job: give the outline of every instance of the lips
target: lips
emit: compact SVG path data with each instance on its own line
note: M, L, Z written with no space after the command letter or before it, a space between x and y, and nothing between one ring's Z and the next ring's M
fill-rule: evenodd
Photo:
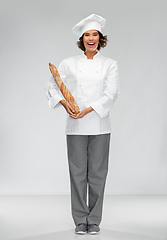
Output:
M88 43L89 46L91 46L95 45L95 43Z

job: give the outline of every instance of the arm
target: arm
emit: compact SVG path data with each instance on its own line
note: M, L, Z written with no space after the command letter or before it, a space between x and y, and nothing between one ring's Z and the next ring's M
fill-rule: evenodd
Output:
M52 76L48 82L47 83L45 89L48 100L49 105L51 109L55 108L55 107L63 105L62 106L64 107L68 114L72 116L75 111L72 107L64 98L53 76ZM64 82L66 82L66 74L64 61L62 62L61 62L59 66L59 70L61 74L61 80Z
M52 109L56 107L61 106L60 101L63 100L64 100L64 98L59 88L56 83L54 78L53 77L52 75L51 77L47 83L45 87L45 89L48 100L49 107ZM64 83L66 80L66 74L64 61L62 61L59 66L59 68L58 68L61 75L61 78Z
M49 63L49 67L53 77L54 77L54 79L63 96L65 99L71 106L74 110L74 114L79 113L79 107L76 102L73 96L62 80L59 73L57 69L53 64ZM65 106L64 104L63 106Z
M103 92L103 96L92 103L91 106L101 118L103 118L107 116L114 103L117 98L119 94L119 79L117 63L115 60L109 67L108 72L107 70L107 75L105 83L105 87Z
M51 77L47 83L45 87L45 90L48 101L49 107L52 109L58 106L60 106L59 102L64 99L63 98L63 97L53 77Z

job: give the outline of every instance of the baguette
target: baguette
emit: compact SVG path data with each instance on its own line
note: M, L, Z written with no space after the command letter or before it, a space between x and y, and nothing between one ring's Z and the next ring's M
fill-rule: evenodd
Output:
M54 79L58 86L62 94L66 100L72 107L74 110L74 112L75 114L80 112L80 110L77 104L76 103L74 98L63 82L61 79L61 78L57 69L53 64L49 63L49 67L52 74L54 78Z

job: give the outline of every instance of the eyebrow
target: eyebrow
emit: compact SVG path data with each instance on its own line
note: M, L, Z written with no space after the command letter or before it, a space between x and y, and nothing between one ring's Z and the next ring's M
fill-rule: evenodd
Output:
M98 34L97 30L96 32L94 32L91 34ZM89 35L90 33L86 33L88 32L84 33Z

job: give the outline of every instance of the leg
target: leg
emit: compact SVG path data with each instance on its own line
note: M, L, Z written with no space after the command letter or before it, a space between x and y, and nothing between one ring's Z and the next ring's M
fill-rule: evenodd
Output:
M71 200L72 214L75 224L78 225L79 223L83 223L87 224L87 217L89 213L89 209L86 203L87 195L87 148L88 136L84 135L67 135L67 148L69 167L70 178L71 192Z
M104 192L107 173L108 171L108 160L109 152L110 134L101 134L103 135L99 135L89 136L88 149L88 177L89 199L89 208L90 212L87 219L88 220L88 224L95 224L99 225L101 221L102 217L102 209Z

